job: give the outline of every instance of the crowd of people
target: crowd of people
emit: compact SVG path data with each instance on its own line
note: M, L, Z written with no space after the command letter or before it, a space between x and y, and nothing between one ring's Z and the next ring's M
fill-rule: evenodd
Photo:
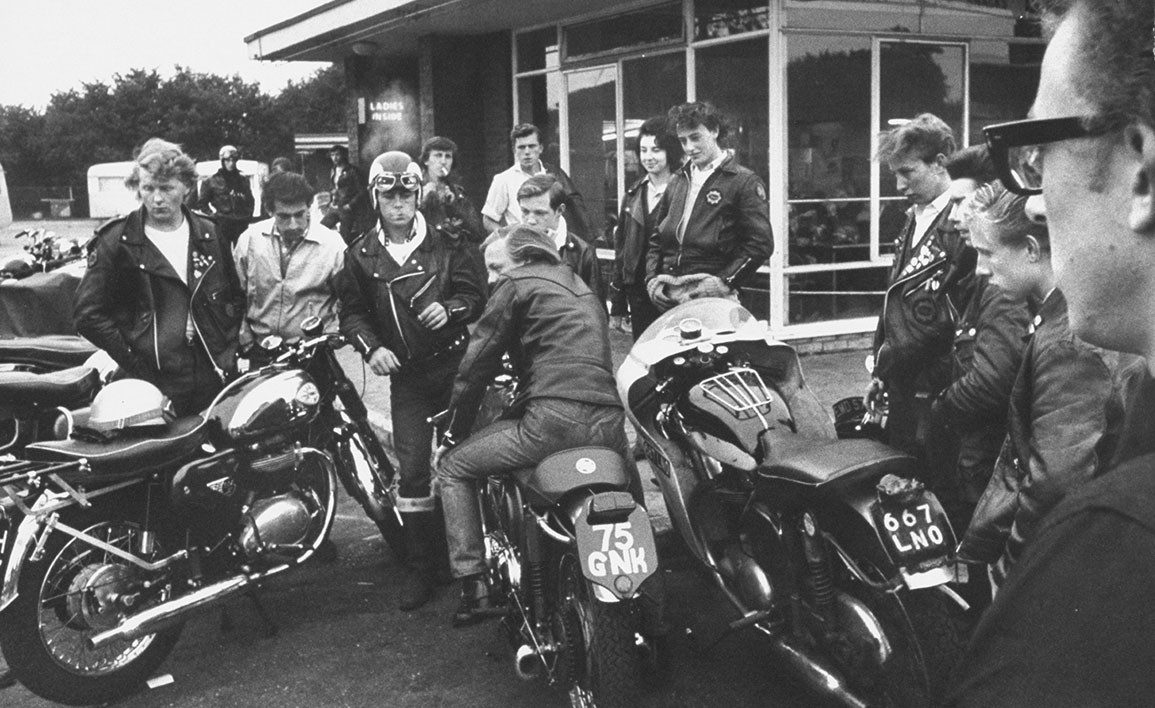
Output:
M196 164L176 145L156 137L143 144L128 184L140 196L140 210L102 226L92 243L75 310L77 329L133 376L154 383L182 414L201 410L239 367L260 364L264 337L298 338L301 319L312 314L353 342L374 375L390 377L391 411L409 553L399 607L421 607L450 576L460 582L461 601L451 620L458 627L476 622L491 604L483 578L481 526L473 485L486 476L533 464L560 448L597 443L629 453L610 360L609 322L629 320L635 340L663 311L697 296L735 297L773 252L766 186L725 148L726 120L713 105L695 101L644 122L634 148L645 174L626 191L614 232L612 277L603 282L581 196L565 171L543 162L541 130L525 123L510 131L513 165L495 176L479 211L453 177L458 146L445 136L426 141L418 160L396 150L375 157L364 177L343 148L333 148L329 211L317 224L309 214L316 190L290 168L270 175L260 205L268 218L238 230L235 215L253 212L252 196L235 175L236 148L221 148L222 167L189 208ZM927 113L882 134L876 159L888 167L911 206L899 239L874 342L866 407L885 418L888 442L916 457L959 533L958 557L970 569L962 594L975 609L973 636L947 701L954 706L1115 706L1144 704L1155 690L1149 646L1155 623L1145 605L1155 572L1155 437L1149 414L1155 403L1150 363L1155 355L1155 79L1151 0L1041 0L1050 36L1031 118L987 128L987 144L959 150L951 127ZM500 421L474 431L483 390L501 369L506 354L521 379L520 394ZM451 413L440 437L428 419L445 408Z

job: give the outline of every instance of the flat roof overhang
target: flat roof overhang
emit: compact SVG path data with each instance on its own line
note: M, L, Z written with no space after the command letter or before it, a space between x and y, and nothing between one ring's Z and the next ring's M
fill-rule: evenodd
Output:
M250 58L260 60L336 62L353 53L353 43L373 42L372 53L379 56L414 55L417 51L417 38L427 35L476 35L555 22L612 8L634 7L654 2L628 3L612 0L331 0L307 12L258 31L244 38Z

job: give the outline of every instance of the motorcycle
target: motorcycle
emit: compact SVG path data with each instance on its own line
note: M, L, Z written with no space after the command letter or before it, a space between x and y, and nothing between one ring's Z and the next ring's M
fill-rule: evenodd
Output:
M549 685L563 688L574 708L632 708L636 706L642 673L654 647L648 629L657 610L645 584L658 570L656 543L647 513L627 490L631 482L625 461L617 451L602 447L584 447L560 451L546 458L535 467L488 478L478 489L485 543L486 578L492 597L504 600L496 606L515 651L515 672L524 680L544 679ZM492 418L515 397L516 378L503 374L488 391L479 420Z
M0 339L0 454L16 452L32 441L66 438L72 422L72 410L88 406L101 383L100 373L93 360L97 350L83 339L73 336L47 336L43 337Z
M955 536L939 501L918 480L916 460L859 433L839 440L831 419L806 385L796 352L770 337L765 324L730 299L706 298L679 305L659 317L637 341L616 375L619 392L656 474L672 524L690 552L740 614L727 631L753 627L768 638L772 656L796 670L810 687L843 706L934 706L962 650L961 623L966 604L949 584L959 579L954 560Z
M65 704L92 704L121 698L142 685L175 646L187 615L242 593L252 594L264 581L307 562L328 536L335 517L338 477L376 523L393 549L403 548L401 521L391 502L393 470L368 423L364 407L333 353L347 342L337 334L321 334L321 321L312 317L301 326L306 335L273 362L230 381L202 414L172 420L160 432L100 441L75 438L27 445L21 458L0 465L0 489L16 526L4 559L0 601L0 648L20 682L39 696Z
M37 272L49 272L81 258L83 254L79 242L75 239L64 241L57 237L55 233L38 229L20 231L15 235L15 239L27 238L28 242L23 247L26 253L10 259L0 266L0 280L11 278L20 279Z

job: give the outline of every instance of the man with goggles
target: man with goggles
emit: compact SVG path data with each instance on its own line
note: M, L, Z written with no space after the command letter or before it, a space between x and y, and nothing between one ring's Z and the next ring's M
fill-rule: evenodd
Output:
M391 150L373 160L368 182L377 208L377 225L362 234L345 252L345 266L339 287L341 301L340 330L360 351L376 376L389 376L394 444L399 463L400 488L397 506L403 517L408 547L408 570L398 603L402 610L415 610L430 599L437 576L436 569L447 563L443 521L430 487L433 428L426 420L448 406L452 384L469 337L466 325L477 319L486 303L485 270L478 246L429 222L420 210L422 174L416 163L405 153Z
M1124 428L1117 449L1105 472L1068 496L1045 517L978 626L957 673L957 684L946 705L994 708L1014 706L1148 706L1155 691L1155 613L1151 612L1151 588L1155 572L1155 382L1151 368L1155 361L1155 59L1152 52L1154 6L1152 0L1042 0L1036 4L1050 35L1030 120L992 126L985 131L997 167L1008 190L1029 196L1026 211L1048 225L1055 278L1067 300L1070 328L1082 340L1103 348L1145 355L1147 368L1130 389Z

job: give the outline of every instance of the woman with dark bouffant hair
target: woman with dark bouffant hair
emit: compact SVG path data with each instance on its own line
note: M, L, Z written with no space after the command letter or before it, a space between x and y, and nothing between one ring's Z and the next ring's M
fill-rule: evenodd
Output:
M622 318L629 317L632 335L635 342L659 314L646 291L645 285L647 245L650 233L657 228L656 213L674 171L682 167L683 153L678 140L669 129L666 117L656 116L645 121L639 129L636 152L645 173L626 193L614 236L615 261L611 286L611 317L621 326Z

